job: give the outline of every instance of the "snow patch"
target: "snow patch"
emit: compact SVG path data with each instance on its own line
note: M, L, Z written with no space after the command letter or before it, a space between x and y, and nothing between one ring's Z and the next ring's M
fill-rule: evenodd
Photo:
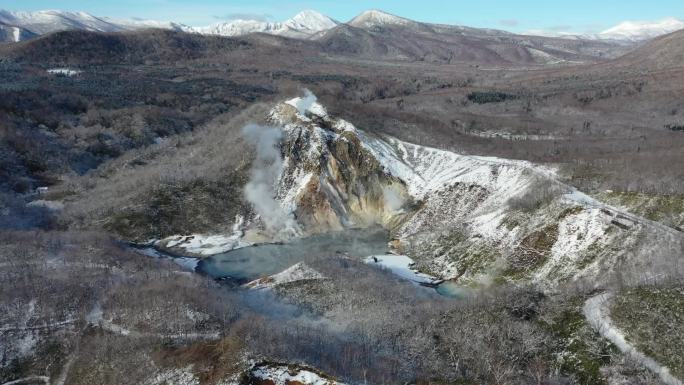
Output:
M163 385L167 384L182 385L199 385L200 383L199 379L192 373L192 365L182 368L161 371L157 373L152 377L145 381L143 385Z
M29 202L26 206L29 207L40 207L45 208L49 210L56 211L62 210L64 207L64 203L60 201L38 200L37 200Z
M59 75L71 77L79 74L83 71L66 68L54 68L52 69L48 69L46 73L54 75Z
M585 250L592 245L604 238L605 232L609 223L601 213L599 209L588 209L576 214L565 217L559 224L559 231L558 238L551 251L554 258L562 256L578 256L579 252Z
M427 284L434 285L439 283L442 281L435 277L422 273L416 271L412 269L414 262L411 258L405 255L400 255L388 254L386 255L380 255L370 256L364 259L364 262L368 264L374 264L390 270L391 272L400 277L420 284Z
M184 269L191 272L195 271L198 265L200 260L199 258L185 257L172 257L163 253L159 251L153 247L147 247L143 248L137 248L134 250L141 254L154 258L165 259L169 259Z
M193 255L207 256L224 253L231 250L252 245L242 239L243 233L244 218L240 215L237 215L232 230L232 234L227 235L223 234L205 235L200 234L171 236L155 242L156 245L171 249L179 248Z
M252 289L258 289L271 288L278 285L295 282L309 280L319 280L327 278L317 271L302 262L300 262L279 273L252 281L244 285L246 287Z
M268 381L270 380L273 385L286 385L296 383L304 385L344 385L343 383L321 377L320 375L305 369L291 369L286 366L268 366L254 368L251 375L264 381Z
M601 213L600 209L584 209L584 210L576 214L568 215L558 223L558 234L557 239L553 246L548 260L543 267L536 272L535 278L542 283L553 272L557 275L563 277L575 276L579 273L577 263L589 252L597 253L609 244L610 240L605 233L611 225L610 219ZM589 272L598 273L598 267L592 261L591 265L582 267ZM598 255L595 255L596 262L598 262ZM597 249L592 252L591 248Z

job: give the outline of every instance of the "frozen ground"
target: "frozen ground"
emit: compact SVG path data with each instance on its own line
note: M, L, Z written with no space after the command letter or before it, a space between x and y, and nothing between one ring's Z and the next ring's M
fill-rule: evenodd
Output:
M440 283L441 280L427 274L418 272L412 269L414 262L410 257L403 255L386 254L388 255L377 255L366 257L363 261L369 264L374 264L388 269L398 276L411 281L421 284L427 284L434 285Z
M304 263L300 262L279 273L252 281L244 285L246 287L252 289L260 289L271 288L278 285L300 281L325 279L324 276Z

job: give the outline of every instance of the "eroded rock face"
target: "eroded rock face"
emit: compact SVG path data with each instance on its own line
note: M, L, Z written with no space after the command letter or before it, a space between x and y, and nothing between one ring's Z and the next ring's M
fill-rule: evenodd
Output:
M281 149L284 162L284 167L277 185L277 197L295 216L306 232L319 232L354 227L365 227L379 225L390 229L398 225L412 203L405 182L390 174L362 144L357 132L352 125L342 120L329 117L319 104L302 115L292 104L285 103L276 107L271 114L272 123L283 127L284 134Z

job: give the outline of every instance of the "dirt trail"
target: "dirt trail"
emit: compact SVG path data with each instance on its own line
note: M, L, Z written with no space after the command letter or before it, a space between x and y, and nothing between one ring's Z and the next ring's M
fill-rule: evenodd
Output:
M684 385L680 380L671 375L668 368L660 364L653 359L640 352L632 345L627 341L624 335L612 322L610 318L609 306L613 293L603 293L592 297L587 300L583 308L584 315L592 327L599 332L599 334L610 341L618 347L620 351L629 356L658 375L665 384L669 385Z

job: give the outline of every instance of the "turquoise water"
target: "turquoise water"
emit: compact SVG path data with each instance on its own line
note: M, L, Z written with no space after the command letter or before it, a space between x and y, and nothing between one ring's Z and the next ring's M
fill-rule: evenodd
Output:
M450 281L445 281L435 288L435 289L440 295L451 298L460 299L466 297L469 293L468 289L464 288L463 286L459 286L456 282Z
M389 251L387 243L390 236L385 230L348 230L314 235L304 238L297 238L287 243L277 244L264 244L242 248L215 255L201 261L197 267L197 271L204 273L214 278L230 278L240 281L248 281L261 277L274 274L284 270L293 265L306 259L343 255L362 257L379 254L385 254Z
M366 229L362 230L347 230L313 235L305 238L297 238L285 243L264 244L246 247L215 255L198 261L195 271L205 274L216 279L228 279L243 283L266 276L278 273L302 261L339 255L345 255L362 258L374 255L384 255L389 252L388 243L389 235L387 231L380 229ZM434 290L439 294L445 297L457 299L463 298L468 295L468 290L452 281L446 281L434 287L424 289Z

